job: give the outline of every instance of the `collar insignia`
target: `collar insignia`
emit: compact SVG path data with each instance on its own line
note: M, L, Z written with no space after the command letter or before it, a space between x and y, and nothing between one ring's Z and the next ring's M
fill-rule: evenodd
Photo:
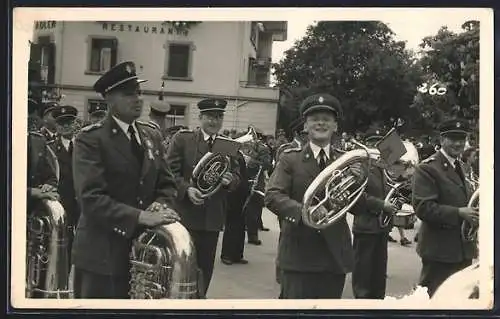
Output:
M324 99L321 95L318 99L319 103L323 103L324 101Z
M457 122L456 125L457 128L460 128L461 124L460 122Z

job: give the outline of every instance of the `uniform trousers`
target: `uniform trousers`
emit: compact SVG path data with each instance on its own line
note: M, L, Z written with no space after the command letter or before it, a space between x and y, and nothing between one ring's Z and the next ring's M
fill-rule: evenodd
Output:
M241 207L237 207L228 212L225 225L223 236L222 246L221 253L221 258L226 258L232 261L238 261L242 259L244 250L245 238L245 219L241 211Z
M355 299L382 299L385 297L387 272L388 251L388 237L386 232L370 234L364 233L354 233L353 239L354 259L354 265L352 275L352 287Z
M471 265L473 260L465 260L461 262L457 263L450 263L440 262L423 258L422 261L422 268L420 276L419 284L424 287L427 287L429 296L432 297L436 291L439 286L449 277L455 273Z
M189 230L192 239L195 247L198 267L201 271L200 290L200 296L205 297L212 277L215 257L218 239L219 235L219 231L191 230Z
M253 194L250 199L246 207L245 212L247 231L247 235L249 239L254 238L258 238L258 231L263 227L262 222L261 215L262 217L262 211L264 207L264 201L263 197L257 194Z
M129 275L119 276L103 275L92 272L76 267L74 269L74 283L73 281L74 297L77 299L129 299Z
M300 272L296 271L282 270L281 275L281 289L279 299L339 299L342 297L346 276L345 274L337 274L329 272Z

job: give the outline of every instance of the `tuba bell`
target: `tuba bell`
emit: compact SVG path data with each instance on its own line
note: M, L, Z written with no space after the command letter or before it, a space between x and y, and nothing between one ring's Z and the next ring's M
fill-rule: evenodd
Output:
M199 161L193 170L191 181L192 185L202 193L202 198L208 198L215 194L222 186L221 182L222 180L222 176L231 169L231 160L229 156L219 153L211 152L207 152ZM242 144L257 142L257 135L255 129L251 125L246 134L236 139L230 141Z
M130 255L131 266L130 273L130 288L129 295L131 299L196 299L200 298L199 276L194 245L188 232L179 221L171 224L159 226L142 232L136 240L134 240Z
M467 242L477 242L478 236L478 226L474 226L472 225L468 222L464 220L462 223L461 228L461 235L463 240ZM479 209L479 188L477 188L472 195L468 203L468 207L473 208Z
M65 299L72 297L72 292L69 288L69 268L68 229L65 212L63 207L58 201L48 200L36 200L33 211L28 215L27 230L27 253L26 298L42 298Z
M345 153L335 161L325 168L313 181L306 190L303 199L302 218L305 225L317 229L323 229L341 219L359 199L365 190L368 180L369 165L373 163L380 163L380 152L376 149L369 148L353 139L350 142L362 148L356 149ZM356 164L368 164L368 170L365 165L362 165L366 173L357 175L350 172L349 167ZM322 206L328 209L328 213L323 217L318 210ZM318 193L324 193L321 199Z

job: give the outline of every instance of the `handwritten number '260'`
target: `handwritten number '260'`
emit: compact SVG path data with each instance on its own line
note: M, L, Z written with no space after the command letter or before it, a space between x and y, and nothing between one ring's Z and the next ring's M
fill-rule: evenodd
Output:
M429 93L429 95L442 95L446 94L447 90L445 87L441 87L437 88L435 87L440 84L436 83L429 87L428 89L428 85L427 83L423 83L421 87L418 88L418 91L422 93Z

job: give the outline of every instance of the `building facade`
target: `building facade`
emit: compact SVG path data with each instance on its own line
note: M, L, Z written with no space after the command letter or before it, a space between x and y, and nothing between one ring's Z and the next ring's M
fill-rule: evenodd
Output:
M287 23L279 21L242 21L192 22L182 25L178 22L83 21L39 21L35 24L31 60L40 61L42 68L42 76L47 84L57 86L64 97L61 102L77 107L81 118L88 119L87 110L92 103L105 103L100 95L94 92L92 87L95 82L106 70L120 62L130 60L136 62L138 76L149 81L142 84L144 104L142 119L147 119L149 112L149 104L157 98L161 86L164 81L164 98L173 106L168 117L171 125L185 125L191 128L198 127L198 110L196 105L201 99L211 97L228 99L228 104L223 128L244 131L250 125L254 125L267 134L275 134L279 94L278 89L269 86L272 49L273 41L285 41L287 36Z

